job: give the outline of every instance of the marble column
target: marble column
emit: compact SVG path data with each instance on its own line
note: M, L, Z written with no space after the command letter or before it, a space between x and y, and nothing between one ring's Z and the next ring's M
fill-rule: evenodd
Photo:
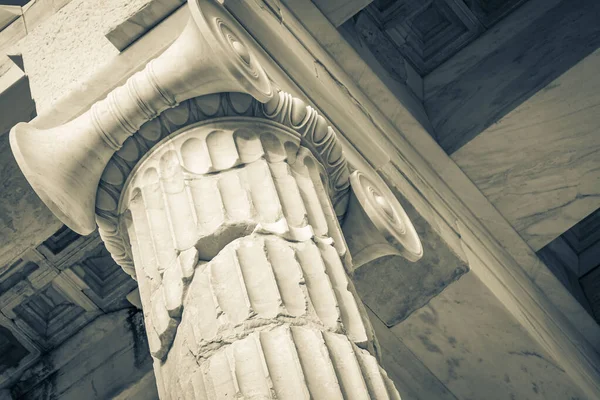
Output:
M90 234L96 227L115 261L137 280L159 392L162 399L399 399L398 391L378 362L378 347L369 320L348 276L354 270L351 253L359 253L362 266L391 253L415 259L423 252L414 229L389 190L350 170L335 131L317 111L290 94L275 91L248 44L251 39L217 0L197 0L189 2L192 18L179 39L157 59L79 117L64 125L43 132L28 124L18 124L11 132L11 147L24 174L43 201L67 226L81 234ZM344 218L350 247L338 222ZM394 238L402 250L393 250L387 243Z

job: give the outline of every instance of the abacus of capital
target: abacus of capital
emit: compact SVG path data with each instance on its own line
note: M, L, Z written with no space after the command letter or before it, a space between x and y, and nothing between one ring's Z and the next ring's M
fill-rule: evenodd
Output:
M240 398L267 399L399 399L399 393L378 362L378 348L370 323L348 275L384 255L402 256L414 261L422 255L422 247L412 225L393 195L371 171L351 171L334 131L316 110L286 93L275 91L248 46L248 35L215 0L198 0L188 3L193 16L179 39L164 53L76 120L44 132L22 123L11 131L11 145L22 171L41 198L63 222L78 233L89 234L97 227L112 257L137 280L161 399L217 399Z

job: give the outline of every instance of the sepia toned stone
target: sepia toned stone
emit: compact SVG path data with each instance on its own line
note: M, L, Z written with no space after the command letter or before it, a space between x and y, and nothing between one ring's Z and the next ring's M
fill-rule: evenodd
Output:
M23 124L15 127L10 138L16 157L28 180L51 210L78 234L90 233L94 218L104 241L115 261L137 280L147 334L161 398L308 398L321 399L398 398L398 393L379 365L376 340L368 317L347 274L354 270L340 223L347 211L350 192L350 170L335 133L323 116L303 101L279 90L275 94L260 65L246 47L247 35L219 4L206 0L191 3L192 18L184 31L167 51L76 120L44 132ZM68 168L57 167L53 179L39 179L35 168L53 161L32 151L31 142L58 139L73 151ZM385 241L400 234L377 219L383 216L396 222L402 207L385 203L373 191L363 206L376 227L362 234L377 234ZM418 238L411 237L412 242L400 243L410 255ZM398 226L411 226L407 217ZM85 174L73 173L85 165ZM372 214L371 202L378 207Z

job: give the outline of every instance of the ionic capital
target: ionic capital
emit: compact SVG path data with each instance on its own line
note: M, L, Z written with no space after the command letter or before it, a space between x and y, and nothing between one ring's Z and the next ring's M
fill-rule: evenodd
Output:
M26 123L17 124L11 131L10 142L16 159L25 176L36 192L53 213L73 230L81 234L90 234L95 228L94 206L96 202L96 192L101 176L113 154L123 147L126 140L138 131L143 124L154 119L164 111L189 99L213 93L232 92L246 93L261 102L267 102L273 95L270 82L248 45L250 38L246 32L216 0L191 0L189 4L192 17L178 39L159 57L149 62L143 70L135 74L122 86L115 89L88 111L65 125L42 131Z

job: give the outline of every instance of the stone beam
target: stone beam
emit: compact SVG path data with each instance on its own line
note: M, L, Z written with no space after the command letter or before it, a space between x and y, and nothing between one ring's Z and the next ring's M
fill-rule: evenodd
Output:
M597 21L600 10L600 3L594 0L531 0L526 2L498 24L424 78L424 105L434 127L436 140L450 156L482 132L591 53L600 46L600 28Z
M122 51L132 43L151 29L172 13L178 8L185 4L185 0L152 0L141 7L124 21L108 31L105 36L119 51Z
M600 50L596 50L569 70L458 150L451 157L534 251L539 250L600 207L600 134L600 80L597 75L600 64Z
M458 399L531 399L538 398L547 400L584 399L590 398L576 385L572 384L569 376L559 362L529 335L525 333L523 327L508 311L491 290L481 283L475 274L467 274L424 307L418 310L407 319L390 329L390 333L401 340L406 349L415 354Z
M403 400L433 399L440 400L456 400L458 399L421 361L406 345L403 341L390 330L371 310L367 308L368 313L377 337L383 354L382 363L388 372L391 378L396 382Z
M20 6L0 5L0 30L3 30L5 28L22 15L22 11Z

